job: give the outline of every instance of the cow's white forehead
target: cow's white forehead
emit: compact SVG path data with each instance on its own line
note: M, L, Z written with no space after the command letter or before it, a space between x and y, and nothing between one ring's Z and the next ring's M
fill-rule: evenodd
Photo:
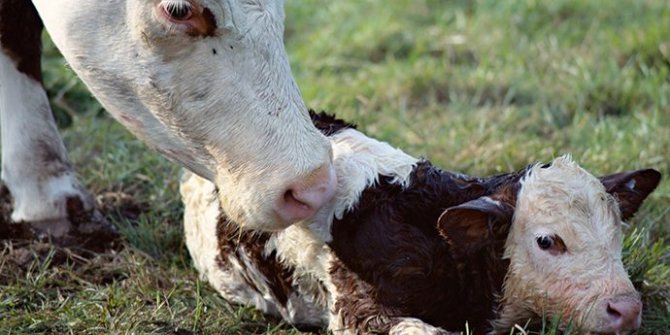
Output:
M539 165L533 166L522 180L517 202L517 215L530 219L525 225L540 224L546 226L550 225L560 230L570 229L589 230L593 233L610 235L614 233L614 223L618 218L618 208L613 197L606 192L604 187L598 179L574 162L570 156L566 155L555 159L550 166L543 167Z

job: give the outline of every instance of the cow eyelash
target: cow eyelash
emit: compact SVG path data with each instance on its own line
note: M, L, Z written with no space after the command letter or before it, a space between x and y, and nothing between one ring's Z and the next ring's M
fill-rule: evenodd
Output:
M187 1L181 0L166 0L161 3L162 9L167 17L174 21L185 21L191 18L193 12L191 4Z

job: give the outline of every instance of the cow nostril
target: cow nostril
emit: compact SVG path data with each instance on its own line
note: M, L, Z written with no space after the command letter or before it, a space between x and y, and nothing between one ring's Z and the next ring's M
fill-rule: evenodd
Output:
M284 199L285 203L294 205L295 206L302 207L306 209L309 209L309 205L308 205L302 201L300 201L297 197L296 199L295 191L291 189L288 189L284 194Z
M293 223L311 218L317 211L335 196L336 185L337 181L333 166L329 164L315 170L310 174L299 179L293 184L289 185L286 189L280 196L276 209L276 213L285 226Z
M315 207L313 207L309 201L309 198L302 197L300 191L292 188L287 189L279 199L277 210L278 218L280 219L281 225L285 227L298 221L311 217L315 211Z

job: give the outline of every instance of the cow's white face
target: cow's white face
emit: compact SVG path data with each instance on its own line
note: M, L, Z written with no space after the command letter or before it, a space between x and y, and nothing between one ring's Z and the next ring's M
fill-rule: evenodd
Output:
M590 174L568 158L563 157L553 161L550 167L534 167L522 181L517 200L512 227L506 245L505 257L510 258L510 267L505 285L503 318L514 318L528 310L541 315L546 314L549 318L560 317L564 322L571 321L585 332L610 333L634 329L640 325L642 303L622 264L622 221L617 199L607 192L601 181ZM629 182L622 187L636 187L635 182Z
M309 217L333 196L336 182L331 162L331 151L327 139L312 126L300 93L293 79L283 44L283 1L277 0L62 0L34 0L52 38L72 67L111 114L150 146L216 184L219 190L221 205L230 218L253 229L276 230Z

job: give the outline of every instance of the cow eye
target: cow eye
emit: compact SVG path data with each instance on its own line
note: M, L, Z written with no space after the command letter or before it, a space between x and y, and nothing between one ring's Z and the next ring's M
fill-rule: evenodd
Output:
M162 8L164 12L171 20L178 21L185 21L191 18L193 13L192 8L189 2L185 1L173 0L163 1Z
M552 237L548 236L540 236L536 238L536 241L541 250L547 250L553 247L554 245L554 240Z

